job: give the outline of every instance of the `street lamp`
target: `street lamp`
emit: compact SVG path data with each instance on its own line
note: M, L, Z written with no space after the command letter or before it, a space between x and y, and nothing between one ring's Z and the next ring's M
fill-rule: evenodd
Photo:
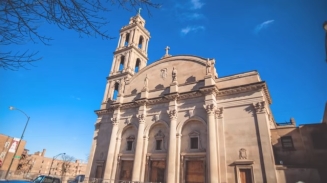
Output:
M326 33L325 40L325 45L326 59L326 63L327 61L327 21L325 21L323 25L323 27Z
M51 165L49 171L48 175L50 175L52 166L54 161L57 157L61 155L65 155L65 153L61 153L53 157Z
M15 152L10 164L7 172L5 176L5 178L6 180L9 173L13 162L16 155L21 142L24 136L25 131L28 124L30 118L26 113L19 109L11 106L8 108L11 110L17 110L24 114L27 118L27 122L26 123L20 139L17 147L17 151L16 149Z

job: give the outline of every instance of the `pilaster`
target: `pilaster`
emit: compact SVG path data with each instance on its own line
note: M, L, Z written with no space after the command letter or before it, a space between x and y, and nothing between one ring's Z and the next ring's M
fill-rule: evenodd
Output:
M115 177L111 175L115 175L114 174L112 167L114 166L114 156L116 144L116 141L118 129L119 115L116 115L116 117L111 118L112 127L112 131L111 134L109 147L107 157L105 169L104 175L103 179L106 179L107 181Z
M216 138L217 140L216 133L215 115L215 111L216 107L214 103L210 104L204 105L204 107L207 113L207 121L208 141L207 160L207 162L209 166L208 168L209 172L208 182L214 183L218 183L218 173L217 154L217 145Z
M276 183L277 183L277 178L275 165L273 152L271 143L271 139L269 133L270 129L268 125L268 114L267 114L265 101L263 101L253 104L253 105L255 113L257 126L259 134L258 136L260 144L259 149L260 147L260 154L262 157L262 164L264 169L262 169L263 173L263 182Z
M227 183L227 173L226 156L225 139L224 120L223 116L224 110L224 109L222 106L215 111L216 126L217 132L217 141L218 157L218 161L219 179L220 183Z
M172 110L168 110L167 112L170 118L170 131L169 146L168 157L167 178L167 182L176 182L176 174L175 176L176 171L175 167L176 161L176 132L177 114L177 109L170 109Z

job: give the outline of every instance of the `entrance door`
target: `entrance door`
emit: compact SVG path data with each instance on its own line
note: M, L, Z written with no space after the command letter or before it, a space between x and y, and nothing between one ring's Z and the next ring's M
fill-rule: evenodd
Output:
M163 182L161 183L165 182L165 174L166 162L164 161L151 161L151 167L150 182Z
M97 166L96 169L96 173L95 178L102 178L103 168L103 166Z
M119 178L120 176L119 180L131 181L132 175L133 165L133 161L122 160L121 163L120 175Z
M239 170L240 172L240 182L243 183L252 183L252 180L251 169L241 169Z
M193 161L186 161L186 168L185 179L185 183L205 183L205 172L204 161L202 160L195 160Z

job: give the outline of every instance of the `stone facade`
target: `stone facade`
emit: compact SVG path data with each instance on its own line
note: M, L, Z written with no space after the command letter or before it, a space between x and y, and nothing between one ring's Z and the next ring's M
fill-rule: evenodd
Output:
M114 57L112 68L108 77L103 100L100 109L96 111L97 117L86 177L104 179L104 183L116 180L124 180L142 182L190 182L249 183L278 182L276 168L271 140L271 130L276 128L270 108L271 100L267 86L256 71L247 72L219 78L214 66L215 60L201 57L184 55L176 56L168 55L169 47L166 48L166 54L159 60L147 66L147 49L150 35L144 26L146 21L138 14L130 19L129 24L120 30L120 39Z

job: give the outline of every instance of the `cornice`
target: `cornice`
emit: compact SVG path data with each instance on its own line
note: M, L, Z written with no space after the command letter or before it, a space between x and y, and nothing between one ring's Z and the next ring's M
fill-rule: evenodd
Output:
M208 94L209 93L215 93L217 97L218 96L222 96L240 93L256 90L258 90L262 89L269 104L271 104L271 99L265 82L261 82L257 83L235 87L222 89L218 90L219 89L215 86L204 87L196 91L185 92L181 93L173 93L160 97L149 99L141 99L131 102L121 104L117 103L111 104L109 108L107 109L97 110L94 112L98 115L112 113L117 108L125 109L130 108L134 108L144 104L149 105L153 105L163 103L167 103L172 100L179 100L177 101L184 100L194 98L201 97Z
M116 55L129 50L133 49L140 54L148 61L149 59L146 54L141 51L140 49L133 45L129 45L126 47L124 47L113 52L114 55Z
M125 26L124 26L120 29L120 33L121 33L129 29L136 27L140 28L149 38L151 38L150 33L150 32L140 25L138 24L129 24Z
M243 85L235 87L221 89L217 92L217 96L222 96L234 94L246 92L256 90L263 89L263 91L268 102L270 105L272 102L271 97L270 97L266 83L263 81L261 82L245 85Z
M216 79L216 82L220 82L230 80L236 79L244 77L256 75L259 76L257 72L258 71L251 71L243 73L227 76Z
M99 116L100 115L112 113L114 112L114 109L113 108L109 108L107 109L95 110L94 112Z

